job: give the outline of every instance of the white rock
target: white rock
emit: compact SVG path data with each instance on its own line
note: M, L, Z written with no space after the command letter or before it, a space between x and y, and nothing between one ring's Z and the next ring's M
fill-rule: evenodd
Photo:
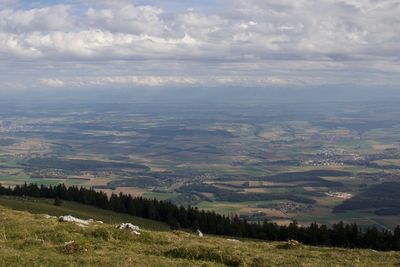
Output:
M84 227L88 226L90 222L88 220L84 220L74 217L70 215L66 215L68 216L60 216L58 220L60 222L72 222L76 223L79 226Z
M140 232L136 231L132 231L132 234L139 235L140 235Z
M122 223L118 225L117 226L116 228L123 230L123 229L127 229L140 231L140 228L137 226L130 223Z
M199 230L196 231L196 232L199 237L203 237L204 236L202 232Z
M239 240L235 239L227 239L227 241L234 242L241 242Z
M122 223L118 225L115 227L121 230L130 230L132 234L139 235L140 235L140 228L137 226L130 223Z

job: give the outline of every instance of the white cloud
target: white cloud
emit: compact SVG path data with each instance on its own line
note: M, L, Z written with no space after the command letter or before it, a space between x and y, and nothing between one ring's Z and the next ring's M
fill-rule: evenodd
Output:
M67 79L60 78L54 79L40 79L41 84L51 87L69 87L69 88L86 86L87 87L123 86L124 87L141 87L146 86L150 87L177 86L208 86L248 86L261 87L275 85L284 85L288 82L282 78L276 77L258 77L238 76L234 77L228 76L166 76L149 76L143 75L139 76L133 75L121 75L119 76L101 76L71 77Z
M65 83L63 83L65 82L59 79L53 79L51 78L47 79L43 78L45 79L40 79L40 83L47 86L52 87L63 87Z
M166 30L166 26L160 16L162 13L162 9L150 6L135 6L131 4L126 4L128 5L115 6L104 9L89 8L86 13L89 25L95 28L100 28L115 32L122 32L136 34L146 33L150 35L159 34Z
M130 85L135 86L150 86L155 87L169 85L188 85L195 84L199 81L195 78L189 77L169 76L165 77L159 76L106 76L108 77L103 77L89 78L88 81L89 84L102 85L107 85L118 84L128 86Z
M95 84L164 86L174 84L189 85L198 84L207 86L211 84L247 86L269 86L285 84L319 85L341 83L367 84L373 82L383 84L400 84L399 72L400 50L400 2L393 0L378 1L370 0L321 0L301 1L243 0L221 1L223 8L217 11L204 13L194 9L172 12L155 5L138 5L128 1L71 1L64 5L37 5L33 8L16 8L16 2L7 0L0 7L0 67L29 76L46 77L41 83L47 86L64 86L69 83L59 78L65 76L75 81L75 86L87 86ZM100 71L105 74L101 77L90 79ZM16 66L8 66L16 60L21 63ZM79 71L71 65L79 64ZM5 78L0 73L0 80Z
M18 33L30 31L40 31L63 30L71 30L74 26L74 22L70 14L70 10L69 6L63 5L57 5L57 6L29 9L31 10L20 10L6 9L0 10L0 30L7 32L18 32Z

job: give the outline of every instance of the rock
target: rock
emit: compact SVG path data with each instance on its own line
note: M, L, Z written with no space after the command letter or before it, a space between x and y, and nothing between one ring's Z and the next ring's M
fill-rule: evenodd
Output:
M84 220L74 217L70 215L65 215L67 216L60 216L58 220L60 222L72 222L77 224L78 226L83 227L87 227L90 223L90 221L86 220Z
M239 240L235 239L227 239L227 241L234 242L241 242Z
M136 231L140 231L140 228L137 226L130 223L122 223L118 225L117 228L122 230L125 229L129 229L133 231L136 230Z
M58 217L54 216L53 216L46 214L43 216L47 219L55 219Z
M296 240L288 240L288 245L291 247L296 247L301 246L300 242L299 242Z
M278 248L283 249L298 249L303 247L301 243L296 240L288 240L286 243L278 245Z
M196 233L199 237L203 237L204 236L202 232L198 229L196 232Z
M118 225L117 224L116 228L122 230L130 230L132 234L136 235L140 235L140 228L137 226L130 223L122 223Z

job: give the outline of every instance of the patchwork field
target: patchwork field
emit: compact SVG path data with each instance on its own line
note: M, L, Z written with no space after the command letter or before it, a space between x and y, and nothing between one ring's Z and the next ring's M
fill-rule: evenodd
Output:
M301 224L316 222L329 224L341 220L391 229L400 221L400 212L397 214L400 192L395 191L389 202L380 202L379 206L357 206L348 204L361 199L367 203L372 203L374 198L365 192L387 190L378 186L387 183L400 183L400 109L397 103L347 103L282 104L278 105L265 103L232 105L226 104L217 105L177 103L175 106L151 103L92 105L79 104L38 106L17 106L12 109L0 108L0 184L12 186L26 182L49 185L62 184L90 187L107 192L128 193L133 195L172 201L184 205L192 205L226 214L238 213L244 218L255 221L272 220L284 224L295 219Z

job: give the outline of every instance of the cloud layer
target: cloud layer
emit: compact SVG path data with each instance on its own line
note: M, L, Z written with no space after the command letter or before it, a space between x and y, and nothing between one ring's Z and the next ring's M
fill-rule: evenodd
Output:
M159 1L65 1L61 4L31 3L30 1L2 0L0 6L0 89L54 87L77 87L198 86L253 86L257 87L288 86L358 85L363 86L396 86L400 84L400 4L399 0L300 0L296 1L282 0L278 2L270 0L221 0L216 4L204 2L203 6L191 1L171 1L175 5Z

